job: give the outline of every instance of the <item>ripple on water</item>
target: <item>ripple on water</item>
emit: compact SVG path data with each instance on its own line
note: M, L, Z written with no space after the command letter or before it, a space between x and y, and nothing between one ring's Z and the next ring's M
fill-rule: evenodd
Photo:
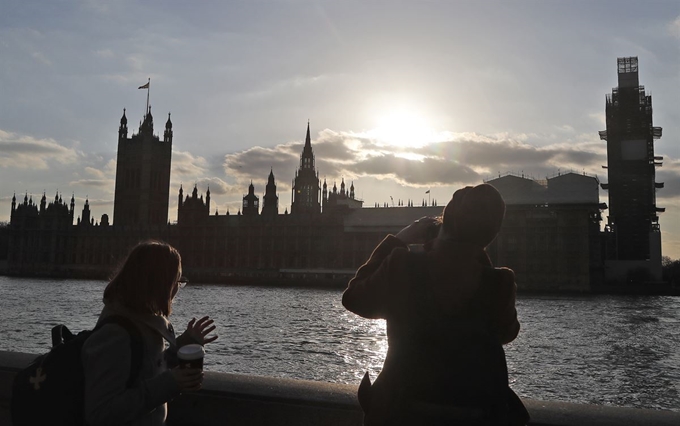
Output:
M506 347L510 382L519 395L538 399L680 410L680 313L680 297L582 296L519 297L517 307L522 328L517 339ZM340 302L341 292L336 290L210 286L193 284L181 290L177 297L172 318L176 331L181 332L191 318L209 314L215 321L220 338L207 347L206 370L357 384L367 370L373 380L381 370L387 347L385 321L366 320L344 310ZM0 277L0 348L15 351L42 353L50 347L50 327L63 322L73 331L93 328L102 306L101 298L105 281L33 280Z

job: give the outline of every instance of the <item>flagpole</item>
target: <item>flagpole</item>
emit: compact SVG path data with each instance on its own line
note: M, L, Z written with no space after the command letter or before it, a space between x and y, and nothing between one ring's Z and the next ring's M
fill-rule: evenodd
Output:
M149 103L150 85L150 77L148 78L147 87L147 99L146 110L145 115L148 114L149 110Z

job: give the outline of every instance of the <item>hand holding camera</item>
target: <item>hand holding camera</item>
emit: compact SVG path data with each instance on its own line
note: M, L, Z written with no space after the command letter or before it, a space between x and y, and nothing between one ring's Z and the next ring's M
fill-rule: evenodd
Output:
M423 244L436 237L439 228L440 222L437 218L431 217L422 217L401 230L396 236L396 237L406 244Z

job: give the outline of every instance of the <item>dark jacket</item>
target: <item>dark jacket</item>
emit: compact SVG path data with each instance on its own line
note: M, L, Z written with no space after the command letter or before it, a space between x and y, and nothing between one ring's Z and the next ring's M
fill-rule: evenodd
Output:
M142 425L149 426L164 425L167 413L166 403L181 393L168 368L168 360L174 359L178 345L194 343L183 337L177 339L171 324L165 317L151 314L134 314L119 304L111 302L105 305L98 322L109 316L120 315L131 319L137 326L141 334L143 343L143 356L140 372L132 387L127 386L131 368L131 337L127 330L118 324L110 323L101 327L86 340L81 352L85 379L85 416L86 424L91 426L120 425Z
M365 425L403 424L450 424L452 418L464 418L468 424L507 424L517 403L521 406L522 416L527 415L520 401L508 387L507 370L502 345L515 339L519 331L515 302L516 287L512 270L505 268L493 268L484 250L438 238L425 246L425 253L417 255L409 251L407 246L391 234L379 244L366 264L359 269L343 295L343 306L362 317L387 320L388 351L381 374L369 389L367 380L361 383L359 398L366 414Z

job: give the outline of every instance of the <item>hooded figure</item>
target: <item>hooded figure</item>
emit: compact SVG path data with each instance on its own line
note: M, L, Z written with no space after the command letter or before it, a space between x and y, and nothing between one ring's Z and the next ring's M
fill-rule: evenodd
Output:
M388 235L376 248L367 262L361 266L343 294L343 306L362 317L387 320L388 351L381 373L372 385L367 372L359 388L359 400L365 414L364 425L436 425L441 424L524 425L530 417L519 399L510 389L503 345L515 339L520 328L515 307L516 288L513 271L507 268L493 268L485 250L500 231L506 207L498 191L487 183L457 190L444 210L441 218L421 218L400 231L396 236Z

